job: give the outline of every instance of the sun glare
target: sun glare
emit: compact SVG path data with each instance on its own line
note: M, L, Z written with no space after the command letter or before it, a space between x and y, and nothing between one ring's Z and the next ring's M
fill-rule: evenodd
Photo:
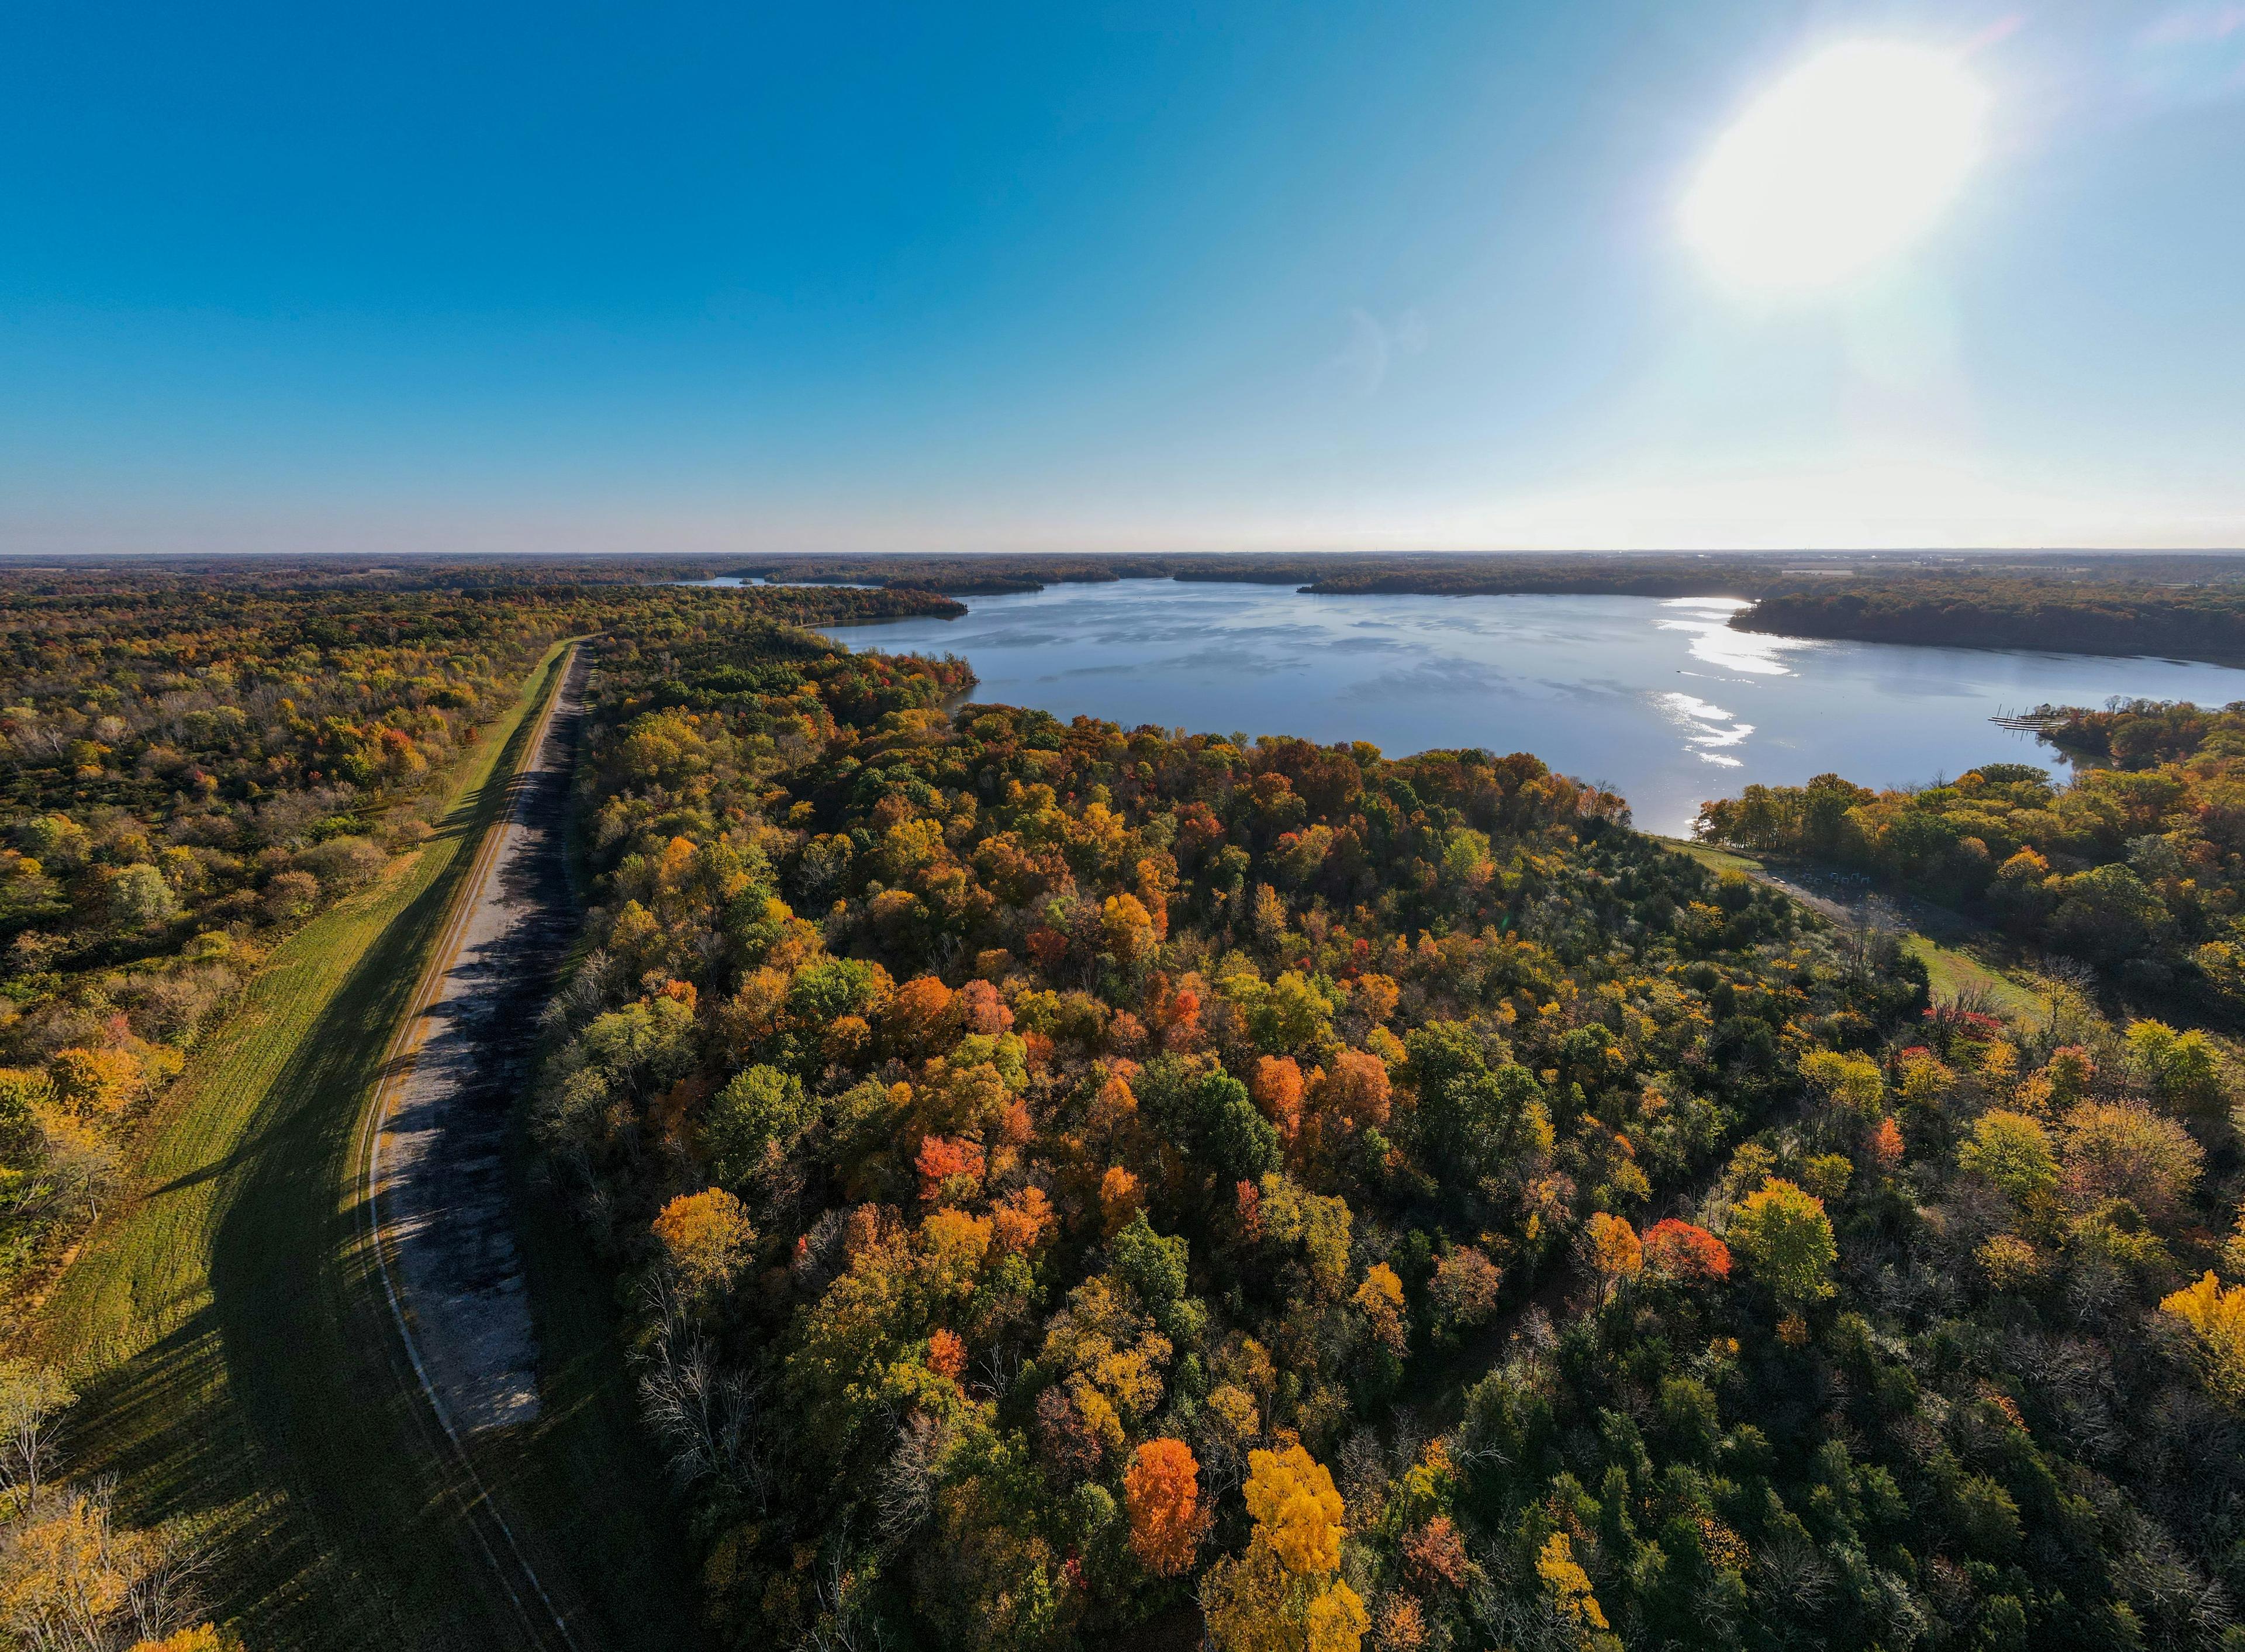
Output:
M1740 289L1779 295L1829 290L1870 269L1919 236L1936 221L1979 159L1986 93L1950 53L1900 44L1862 42L1832 47L1802 66L1755 102L1718 142L1683 202L1685 235L1722 281Z

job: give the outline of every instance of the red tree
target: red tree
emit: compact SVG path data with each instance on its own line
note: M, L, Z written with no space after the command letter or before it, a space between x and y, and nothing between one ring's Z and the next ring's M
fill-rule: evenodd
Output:
M1726 1278L1731 1269L1731 1255L1724 1242L1703 1228L1672 1217L1658 1223L1643 1236L1642 1249L1645 1263L1688 1283Z

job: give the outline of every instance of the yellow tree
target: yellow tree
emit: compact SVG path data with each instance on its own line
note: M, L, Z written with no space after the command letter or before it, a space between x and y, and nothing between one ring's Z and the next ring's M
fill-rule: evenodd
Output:
M1134 970L1150 959L1160 945L1155 924L1143 903L1134 895L1125 892L1107 897L1102 910L1102 937L1108 948L1126 970Z
M715 1187L701 1194L680 1195L667 1204L652 1226L655 1236L662 1244L666 1258L688 1293L697 1296L722 1290L755 1242L755 1234L739 1199Z
M209 1628L174 1631L187 1613L183 1588L193 1572L193 1558L161 1529L138 1532L114 1523L107 1486L98 1485L90 1491L71 1489L24 1513L11 1528L9 1543L0 1552L0 1620L10 1646L98 1649L151 1645L173 1652L215 1652L224 1642ZM136 1634L154 1637L135 1643Z
M1594 1594L1588 1574L1574 1556L1570 1539L1564 1532L1554 1532L1538 1554L1535 1569L1551 1595L1557 1609L1564 1619L1590 1629L1604 1631L1609 1624Z
M58 1097L66 1105L78 1111L102 1114L117 1113L138 1097L142 1083L141 1064L126 1050L103 1047L64 1049L52 1057L48 1072Z
M2223 1288L2210 1269L2194 1284L2167 1297L2160 1303L2161 1310L2183 1321L2194 1331L2208 1386L2233 1405L2245 1405L2245 1287Z
M1404 1299L1400 1278L1387 1264L1375 1263L1367 1269L1363 1282L1351 1300L1364 1315L1375 1337L1400 1355L1406 1349L1407 1333L1404 1319Z
M2059 1182L2059 1169L2047 1129L2031 1114L2004 1109L1991 1109L1976 1121L1972 1136L1958 1150L1959 1167L1998 1189L2024 1209L2040 1209L2048 1205Z
M1877 1117L1885 1096L1884 1079L1877 1064L1867 1057L1818 1049L1801 1058L1799 1069L1802 1076L1832 1100L1867 1120Z
M222 1638L214 1625L204 1624L181 1630L163 1638L140 1641L131 1649L131 1652L223 1652L229 1643Z
M1610 1297L1618 1283L1637 1276L1644 1266L1643 1249L1638 1235L1626 1219L1604 1212L1596 1212L1589 1219L1587 1236L1590 1258L1600 1281L1602 1299Z
M1278 1452L1258 1450L1251 1453L1246 1501L1255 1525L1245 1553L1212 1567L1204 1584L1202 1601L1211 1637L1223 1652L1357 1652L1369 1623L1361 1599L1338 1575L1345 1506L1328 1471L1297 1444Z

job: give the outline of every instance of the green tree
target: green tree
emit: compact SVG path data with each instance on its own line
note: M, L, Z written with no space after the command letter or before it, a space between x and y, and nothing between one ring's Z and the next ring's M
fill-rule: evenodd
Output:
M700 1148L721 1186L739 1187L754 1175L775 1145L783 1154L793 1149L817 1115L817 1102L807 1097L799 1078L768 1066L752 1065L736 1075L711 1100L700 1128Z
M1800 1307L1833 1295L1830 1273L1837 1259L1836 1243L1823 1202L1789 1180L1772 1177L1733 1210L1727 1236L1733 1248L1746 1257L1755 1276L1787 1307Z
M1277 1128L1257 1109L1245 1086L1221 1071L1204 1071L1173 1057L1151 1063L1132 1087L1146 1111L1179 1148L1228 1181L1253 1181L1279 1166L1280 1147Z
M587 1026L578 1043L589 1061L618 1079L651 1089L665 1088L691 1070L695 1057L694 1012L676 999L663 997L649 1002L641 1001L599 1016Z
M111 919L119 929L141 931L170 922L180 911L177 897L157 868L145 862L121 868L109 882L107 895Z
M825 958L804 967L795 974L789 985L788 1003L790 1012L816 1029L845 1015L865 1016L875 1002L879 978L874 965L854 959Z
M1464 1022L1436 1021L1413 1031L1405 1040L1405 1074L1417 1093L1416 1123L1431 1162L1446 1179L1471 1183L1502 1158L1515 1151L1548 1151L1552 1142L1552 1128L1541 1084L1524 1068L1509 1062L1492 1070L1477 1036Z
M1184 1237L1156 1235L1141 1209L1112 1241L1113 1271L1134 1290L1142 1303L1157 1313L1183 1297L1188 1283L1188 1242Z
M1959 1168L1994 1187L2024 1208L2046 1200L2058 1184L2058 1166L2047 1130L2034 1117L2013 1111L1995 1108L1976 1121L1972 1136L1958 1149Z

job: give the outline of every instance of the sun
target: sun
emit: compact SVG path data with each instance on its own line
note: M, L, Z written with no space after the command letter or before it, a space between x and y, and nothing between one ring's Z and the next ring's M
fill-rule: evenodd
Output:
M1935 224L1981 157L1987 93L1951 53L1896 43L1858 42L1831 47L1801 66L1752 105L1716 144L1682 204L1685 236L1721 280L1736 288L1772 295L1808 294L1837 288L1871 270Z

